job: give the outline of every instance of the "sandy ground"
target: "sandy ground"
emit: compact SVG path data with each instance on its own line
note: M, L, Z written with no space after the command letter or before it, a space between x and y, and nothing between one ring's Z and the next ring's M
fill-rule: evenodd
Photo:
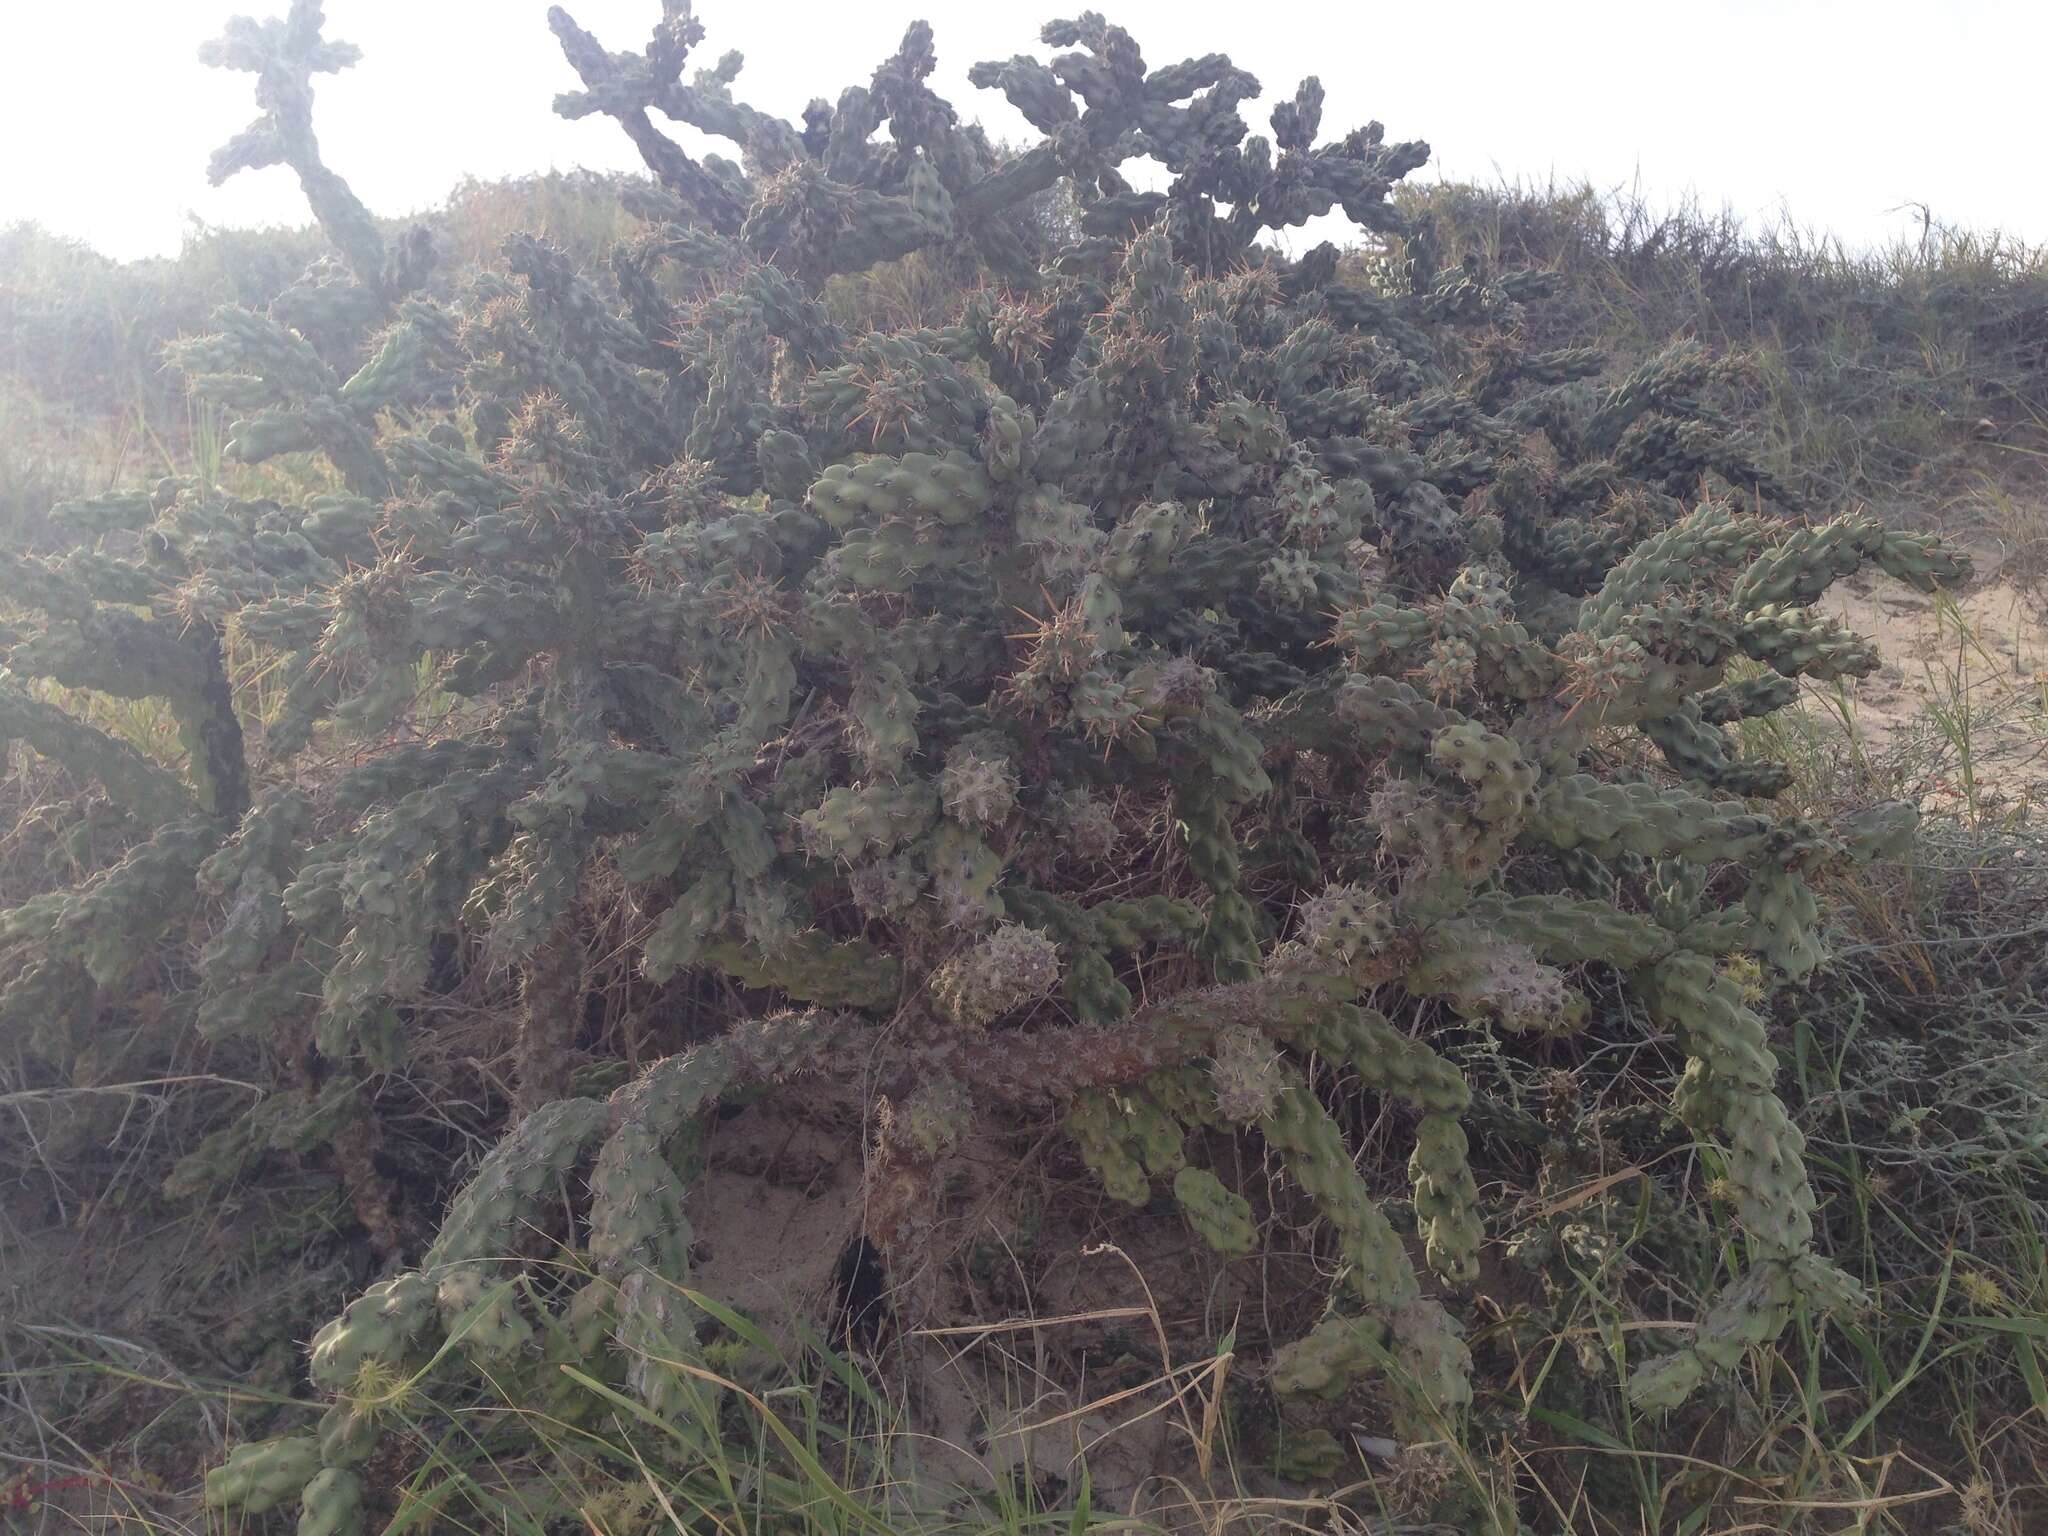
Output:
M902 1416L891 1425L901 1495L935 1506L960 1488L988 1486L998 1472L1024 1476L1054 1502L1072 1493L1085 1455L1094 1498L1103 1507L1163 1516L1206 1471L1199 1451L1204 1408L1228 1363L1201 1368L1203 1345L1231 1327L1230 1307L1249 1305L1174 1213L1117 1211L1118 1247L1101 1247L1087 1201L1039 1226L1038 1173L1021 1174L1013 1145L977 1139L968 1146L934 1209L936 1267L916 1275L890 1275L889 1346L880 1356L840 1338L864 1374L898 1392ZM826 1326L839 1256L857 1229L861 1208L861 1136L850 1127L822 1125L785 1106L763 1103L719 1124L707 1145L708 1169L691 1191L693 1284L771 1329ZM1156 1350L1169 1321L1191 1356L1163 1359Z
M1878 673L1846 684L1843 696L1852 733L1847 749L1900 774L1902 785L1929 803L1978 801L1977 809L1990 811L2048 804L2048 597L2035 574L2019 570L1995 549L1973 549L1977 575L1959 595L1931 598L1877 574L1838 585L1818 606L1875 643L1885 662ZM1842 704L1825 693L1809 697L1808 711L1834 716ZM1972 745L1967 757L1953 745L1965 726Z

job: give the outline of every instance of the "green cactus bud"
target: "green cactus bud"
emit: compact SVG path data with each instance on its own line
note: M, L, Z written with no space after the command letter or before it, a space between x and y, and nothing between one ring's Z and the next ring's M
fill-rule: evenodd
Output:
M1886 530L1875 556L1886 574L1923 592L1930 592L1941 588L1956 589L1969 580L1973 572L1972 561L1966 553L1932 536L1900 530Z
M1125 1097L1121 1104L1126 1138L1136 1149L1147 1172L1154 1178L1176 1173L1184 1166L1184 1127L1179 1117L1150 1094L1135 1093Z
M1752 920L1752 943L1763 959L1794 980L1804 978L1827 956L1818 932L1820 918L1818 901L1799 873L1771 863L1754 873L1743 903Z
M395 1367L435 1319L435 1286L420 1272L409 1272L375 1284L315 1334L310 1351L309 1374L317 1385L339 1392L352 1387L366 1362Z
M1193 523L1180 502L1145 502L1132 509L1111 531L1099 557L1099 571L1113 583L1124 584L1168 570L1175 552L1194 534Z
M1447 1115L1427 1115L1420 1124L1409 1164L1417 1217L1423 1231L1429 1266L1451 1284L1469 1285L1478 1279L1478 1253L1482 1235L1478 1206L1479 1192L1467 1159L1467 1140L1457 1120Z
M1514 744L1468 720L1444 727L1431 736L1429 754L1432 765L1455 776L1472 790L1475 813L1480 820L1510 832L1518 827L1528 807L1538 777L1536 768L1524 761Z
M1107 1095L1092 1093L1078 1095L1067 1114L1063 1125L1084 1163L1097 1175L1109 1197L1133 1206L1142 1206L1150 1197L1150 1182L1144 1168L1127 1143L1121 1114Z
M496 1282L486 1266L462 1265L440 1273L435 1294L443 1325L451 1338L473 1356L486 1359L508 1356L518 1352L533 1336L533 1328L516 1310L509 1282Z
M1365 606L1339 615L1335 625L1335 638L1355 656L1361 668L1372 670L1399 666L1410 653L1419 653L1429 642L1433 626L1430 614L1423 609L1401 606L1381 595Z
M1173 1187L1176 1200L1198 1236L1212 1249L1223 1254L1241 1255L1253 1252L1256 1235L1248 1202L1224 1187L1212 1172L1189 1165L1182 1167L1174 1177Z
M355 1467L366 1461L374 1451L380 1438L380 1427L374 1411L343 1396L334 1401L322 1416L318 1429L320 1462L326 1468Z
M209 1509L241 1508L253 1514L264 1513L299 1495L321 1470L319 1441L311 1436L294 1436L237 1446L223 1465L206 1473L204 1501Z
M1676 946L1671 933L1655 922L1618 910L1608 902L1547 895L1508 897L1490 893L1475 898L1467 911L1496 934L1528 945L1541 958L1556 965L1598 961L1626 970L1661 958Z
M1400 1240L1377 1207L1365 1195L1337 1129L1306 1087L1296 1082L1282 1091L1272 1112L1260 1127L1286 1159L1289 1170L1315 1200L1320 1211L1333 1227L1348 1267L1345 1278L1348 1289L1366 1306L1395 1308L1419 1297L1419 1287Z
M894 1128L927 1160L936 1161L951 1155L971 1132L974 1118L972 1095L957 1079L941 1075L923 1083L903 1106Z
M901 921L909 917L926 890L925 874L909 856L894 856L871 860L855 867L848 875L849 893L857 907L872 920L889 919Z
M641 1269L628 1276L619 1286L614 1338L627 1359L626 1378L628 1387L655 1415L678 1420L693 1410L693 1396L706 1390L681 1364L695 1364L701 1353L696 1333L695 1310L677 1289L649 1270Z
M1361 953L1372 954L1382 950L1394 935L1394 923L1388 906L1355 885L1332 885L1302 904L1300 911L1300 939L1312 950L1345 964Z
M1461 1072L1423 1041L1403 1033L1382 1014L1367 1008L1333 1004L1305 1011L1289 1022L1288 1037L1298 1048L1317 1051L1335 1059L1347 1061L1369 1087L1402 1099L1427 1115L1457 1116L1465 1111L1471 1096Z
M919 747L915 724L919 703L900 668L884 666L870 669L854 692L851 708L853 746L872 773L889 774L896 772Z
M1003 861L979 835L949 820L932 835L926 854L941 919L947 926L969 931L976 930L999 918L1003 908L995 890L1003 872Z
M1243 980L1256 973L1260 948L1254 914L1240 887L1241 862L1226 803L1215 781L1204 776L1200 781L1189 779L1177 786L1176 807L1187 830L1189 867L1212 891L1209 922L1197 948L1219 981Z
M1604 783L1580 773L1551 781L1537 796L1526 827L1527 833L1562 849L1583 849L1606 858L1624 852L1652 858L1679 856L1695 861L1743 859L1761 846L1770 822L1738 804L1716 802L1642 783Z
M1586 1004L1558 969L1544 963L1534 948L1516 939L1505 938L1471 921L1453 920L1435 924L1425 933L1423 952L1406 977L1411 990L1443 996L1464 1016L1490 1019L1506 1030L1557 1033L1574 1030L1585 1022Z
M1275 1355L1271 1367L1272 1388L1282 1396L1311 1396L1333 1399L1341 1395L1367 1373L1385 1367L1391 1359L1387 1346L1390 1332L1388 1325L1374 1318L1333 1316L1324 1319L1311 1333L1282 1347Z
M310 1479L300 1495L301 1513L297 1528L299 1536L356 1536L364 1529L363 1510L364 1490L362 1478L354 1471L336 1467L325 1467Z
M1109 805L1085 789L1069 788L1058 791L1047 799L1042 820L1054 843L1065 856L1083 863L1101 863L1113 857L1122 835Z
M1836 620L1808 609L1765 606L1750 612L1743 621L1740 638L1744 654L1770 665L1784 677L1809 677L1822 681L1866 676L1877 670L1880 661L1874 649Z
M798 1000L826 1005L874 1009L892 1006L902 990L902 962L859 940L836 942L815 930L803 933L771 954L734 941L720 941L705 946L704 959L748 987L773 987Z
M937 818L940 802L929 786L914 780L898 785L874 781L860 788L836 788L828 792L822 804L798 818L806 848L815 857L857 858L870 852L888 854L922 835Z

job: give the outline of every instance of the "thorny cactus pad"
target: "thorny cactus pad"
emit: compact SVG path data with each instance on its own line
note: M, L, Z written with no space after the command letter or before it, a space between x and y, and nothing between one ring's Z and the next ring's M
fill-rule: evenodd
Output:
M1866 565L1926 590L1966 571L1940 544L1856 517L1808 527L1712 406L1722 366L1687 346L1611 385L1592 351L1528 351L1517 318L1549 286L1543 273L1432 268L1419 246L1367 283L1325 245L1287 262L1257 239L1336 209L1377 236L1403 233L1388 190L1427 155L1371 126L1319 145L1322 87L1310 79L1253 135L1238 110L1259 87L1219 54L1160 68L1094 13L1045 29L1055 53L976 66L1044 137L1006 155L928 89L935 38L920 23L870 79L784 123L736 98L737 56L685 75L702 28L673 0L643 53L610 53L560 9L549 20L581 84L557 110L618 120L654 173L607 271L584 271L525 236L489 271L434 273L424 241L390 250L313 143L308 80L353 59L302 0L283 23L235 22L210 57L257 74L264 114L215 167L292 166L342 256L261 314L233 310L179 354L197 389L234 409L233 457L315 454L333 483L299 501L236 499L197 479L70 507L76 548L0 571L9 604L39 617L8 634L0 729L98 779L135 822L131 851L78 886L3 914L1 1018L54 1060L74 1048L49 1002L88 1012L158 936L196 932L195 1019L208 1037L282 1036L301 1068L282 1116L231 1130L180 1175L195 1190L268 1138L331 1149L365 1227L397 1266L313 1340L311 1375L335 1400L322 1434L240 1454L208 1493L261 1508L304 1489L309 1529L351 1529L390 1381L474 1372L546 1413L579 1413L569 1359L664 1408L694 1347L686 1183L663 1155L721 1095L795 1080L816 1104L873 1096L864 1237L893 1258L926 1243L946 1163L977 1116L1058 1115L1116 1197L1141 1203L1169 1183L1198 1233L1227 1252L1256 1241L1247 1206L1192 1157L1192 1129L1260 1135L1325 1218L1344 1266L1329 1317L1273 1363L1279 1389L1329 1393L1391 1361L1419 1425L1441 1428L1471 1397L1454 1293L1476 1277L1485 1224L1461 1120L1470 1096L1437 1033L1559 1034L1589 1023L1588 968L1619 978L1688 1056L1683 1109L1718 1142L1755 1266L1714 1302L1687 1346L1633 1370L1637 1398L1666 1405L1779 1329L1794 1303L1850 1294L1814 1253L1814 1204L1762 1021L1720 966L1745 954L1796 977L1821 956L1810 876L1895 844L1909 813L1813 822L1772 810L1784 771L1741 756L1726 725L1785 707L1798 681L1867 671L1871 651L1810 605ZM422 1039L451 964L507 976L516 1121L416 1253L379 1174L371 1079ZM599 893L625 893L642 1021L728 1014L605 1101L576 1095ZM854 335L819 298L826 279L932 246L989 274L946 326ZM1309 1062L1341 1063L1415 1119L1409 1174L1428 1287L1319 1093ZM53 706L34 680L168 701L189 751L179 776ZM521 1240L572 1173L589 1170L584 1284L527 1263ZM258 732L225 681L223 644L266 658L279 695ZM1044 249L1028 205L1062 185L1080 210L1080 241ZM657 115L735 144L739 159L689 157ZM1119 168L1141 157L1166 167L1164 190L1136 192ZM352 765L321 781L300 770L315 754Z

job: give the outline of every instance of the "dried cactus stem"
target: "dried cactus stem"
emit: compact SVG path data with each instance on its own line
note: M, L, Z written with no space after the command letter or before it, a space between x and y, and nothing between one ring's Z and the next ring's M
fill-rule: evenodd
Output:
M886 1098L877 1104L877 1130L864 1175L862 1233L890 1262L892 1269L908 1272L929 1249L937 1191L938 1159L934 1149L922 1143L901 1123L903 1116Z
M372 1250L379 1259L389 1260L400 1254L405 1246L401 1227L394 1210L395 1192L391 1182L376 1169L375 1154L381 1139L381 1129L366 1095L358 1093L352 1110L330 1138L331 1151L354 1214L368 1236Z
M573 902L556 920L527 962L522 979L521 1009L515 1042L516 1093L513 1113L520 1118L548 1103L567 1096L574 1063L574 1046L581 1020L584 994L585 953L577 905Z
M1066 1102L1085 1091L1137 1082L1163 1069L1186 1065L1208 1055L1219 1032L1232 1027L1258 1030L1284 1037L1337 1005L1326 993L1286 981L1269 979L1213 987L1161 1000L1117 1024L952 1038L923 1052L920 1076L942 1071L959 1079L986 1101L1017 1106Z

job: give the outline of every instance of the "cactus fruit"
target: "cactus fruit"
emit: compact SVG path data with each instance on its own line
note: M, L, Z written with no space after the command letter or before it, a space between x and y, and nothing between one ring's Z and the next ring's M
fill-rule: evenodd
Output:
M1217 1111L1226 1119L1238 1122L1256 1121L1271 1113L1284 1082L1276 1042L1254 1028L1239 1027L1220 1030L1212 1047L1211 1086Z
M950 1021L965 1028L982 1028L1004 1014L1047 996L1058 983L1060 972L1057 948L1047 936L1015 924L1004 924L934 970L930 982L934 1003Z
M1300 941L1316 954L1347 965L1361 950L1370 955L1383 949L1395 933L1389 905L1371 896L1355 885L1330 886L1302 905L1299 921Z
M1018 782L1006 758L999 755L982 756L969 749L956 748L949 756L939 775L940 796L948 815L966 824L997 825L1008 818L1016 802Z
M1714 1303L1689 1347L1635 1373L1641 1400L1664 1404L1776 1328L1791 1302L1846 1294L1814 1256L1814 1203L1762 1020L1720 964L1744 953L1791 977L1820 960L1815 872L1893 845L1907 816L1793 822L1768 806L1783 768L1744 758L1724 726L1785 707L1797 680L1867 672L1875 653L1812 604L1864 565L1925 588L1967 574L1947 547L1854 517L1806 526L1744 512L1792 495L1722 429L1718 364L1687 346L1608 386L1593 354L1518 345L1538 275L1432 264L1418 242L1400 285L1365 286L1324 246L1289 261L1259 240L1331 211L1399 237L1393 186L1427 155L1372 128L1318 145L1320 90L1304 88L1258 139L1236 113L1258 84L1218 53L1159 69L1094 13L1046 32L1061 54L977 66L1045 139L1009 156L932 91L932 33L914 26L872 81L790 124L738 100L737 58L683 78L702 29L674 5L643 52L609 51L558 8L550 21L579 83L558 109L621 122L655 177L633 194L642 231L605 273L515 236L499 266L430 278L429 241L389 240L317 154L310 77L354 61L299 0L285 23L234 22L209 56L257 75L262 114L215 169L289 164L341 255L262 313L230 307L176 355L198 392L238 411L231 457L306 453L333 481L288 501L240 499L197 477L58 509L74 546L0 566L7 610L0 733L101 782L135 832L79 882L0 912L0 1019L67 1073L98 1002L150 956L197 967L180 993L208 1038L279 1032L307 1076L274 1111L371 1182L376 1074L444 1027L449 986L505 1002L515 1121L451 1203L418 1268L378 1281L313 1339L312 1381L344 1399L381 1373L426 1367L561 1410L563 1351L611 1345L630 1388L659 1412L693 1392L687 1179L667 1158L705 1108L802 1074L814 1100L886 1102L897 1242L978 1105L1058 1114L1114 1198L1141 1204L1169 1177L1198 1231L1227 1249L1247 1239L1239 1199L1189 1162L1189 1131L1225 1125L1263 1136L1320 1212L1345 1260L1340 1310L1275 1360L1275 1385L1320 1393L1388 1363L1433 1425L1470 1401L1464 1343L1364 1182L1308 1067L1339 1064L1413 1120L1411 1203L1428 1266L1454 1286L1473 1277L1484 1232L1461 1119L1470 1091L1428 1037L1449 1014L1504 1053L1595 1023L1618 976L1688 1053L1682 1111L1725 1144L1737 1216L1761 1258ZM827 278L939 245L988 274L944 323L853 336L822 298ZM177 770L142 759L16 680L162 700L186 750ZM670 1055L604 1102L572 1095L615 1030L586 1007L600 963ZM295 1439L222 1468L221 1497L280 1500L313 1483L321 1452ZM280 711L246 742L223 637L281 681ZM239 1168L283 1127L256 1116L188 1158L181 1187ZM570 1300L532 1278L541 1235L580 1248L598 1277ZM1082 237L1049 250L1025 204L1065 180ZM330 1477L312 1497L309 1529L348 1529L351 1481ZM698 160L653 126L658 111L739 149ZM359 1465L375 1415L337 1421L329 1460ZM1142 151L1167 166L1165 191L1130 191L1116 167Z

